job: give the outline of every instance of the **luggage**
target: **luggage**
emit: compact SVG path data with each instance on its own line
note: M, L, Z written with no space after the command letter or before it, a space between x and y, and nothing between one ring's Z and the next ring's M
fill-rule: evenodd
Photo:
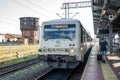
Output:
M102 55L101 54L97 54L97 61L102 61Z

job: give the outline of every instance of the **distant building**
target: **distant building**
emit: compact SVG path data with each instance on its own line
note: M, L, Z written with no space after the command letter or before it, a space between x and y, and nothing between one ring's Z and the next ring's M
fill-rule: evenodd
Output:
M0 42L5 42L5 34L0 33Z
M18 37L19 38L22 36L18 34L12 34L6 33L5 36L5 41L7 42L12 41L10 42L14 41L18 41Z
M31 17L21 17L20 20L20 29L22 33L22 37L25 38L27 38L29 43L37 43L37 33L39 25L39 18Z
M4 43L9 42L16 42L14 43L18 42L16 43L20 44L28 45L28 38L22 37L22 35L18 34L14 34L8 33L4 34L0 33L0 43L4 42L2 43L6 42Z

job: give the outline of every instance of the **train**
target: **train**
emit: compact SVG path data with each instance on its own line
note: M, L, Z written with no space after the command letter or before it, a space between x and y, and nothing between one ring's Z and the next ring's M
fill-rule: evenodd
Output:
M86 31L86 29L82 26L81 22L77 19L57 19L55 20L51 20L43 22L41 27L39 29L39 45L38 49L39 53L38 57L40 60L41 61L47 62L50 65L56 68L75 68L76 66L84 61L84 56L85 54L91 46L91 38L90 33Z

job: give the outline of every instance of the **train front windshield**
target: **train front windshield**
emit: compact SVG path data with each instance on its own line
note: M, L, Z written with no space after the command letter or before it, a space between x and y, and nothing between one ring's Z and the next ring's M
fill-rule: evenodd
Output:
M63 25L59 24L61 25L44 25L44 38L45 40L54 39L67 39L71 40L75 39L75 28L76 28L75 24L69 24L65 25L61 24Z

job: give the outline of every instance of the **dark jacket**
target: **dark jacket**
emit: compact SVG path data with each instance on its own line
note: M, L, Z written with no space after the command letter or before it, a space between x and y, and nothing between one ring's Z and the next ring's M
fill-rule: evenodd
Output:
M108 45L107 41L102 40L102 42L101 40L99 44L100 46L100 51L106 51L107 49L107 45Z

